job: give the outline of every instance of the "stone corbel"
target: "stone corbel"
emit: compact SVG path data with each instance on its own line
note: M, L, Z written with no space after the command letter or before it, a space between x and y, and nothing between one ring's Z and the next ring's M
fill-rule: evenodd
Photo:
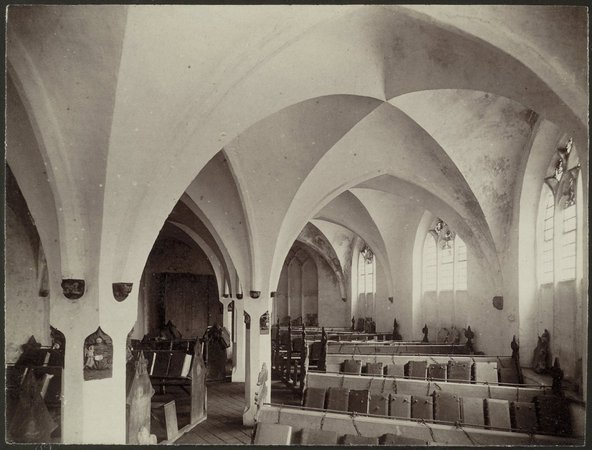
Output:
M112 288L114 297L116 301L121 302L125 300L131 292L134 283L126 282L118 282L116 283L112 283Z
M62 279L61 286L63 290L63 295L67 298L71 300L75 300L79 299L84 295L85 289L85 281L81 279Z

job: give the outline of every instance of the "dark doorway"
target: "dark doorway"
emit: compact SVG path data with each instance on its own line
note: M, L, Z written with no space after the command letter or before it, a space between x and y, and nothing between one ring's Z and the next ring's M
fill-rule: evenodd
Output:
M208 325L222 324L221 307L215 275L199 275L187 273L159 273L152 276L157 285L158 298L156 304L154 321L151 325L151 329L161 329L169 320L173 323L184 338L195 338L202 337Z

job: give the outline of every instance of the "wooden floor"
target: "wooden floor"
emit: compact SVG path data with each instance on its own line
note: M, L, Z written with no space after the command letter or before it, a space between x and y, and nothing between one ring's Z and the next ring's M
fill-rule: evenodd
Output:
M244 383L213 382L207 384L207 420L197 426L177 440L174 444L213 445L233 445L250 444L253 428L244 426L242 422L242 415L245 402L244 397ZM286 388L280 381L274 381L271 387L273 402L285 404L299 404L299 397Z
M245 402L244 391L244 383L233 383L217 382L207 384L207 420L197 426L176 441L175 444L219 445L227 445L250 444L251 440L252 428L243 426L242 415Z

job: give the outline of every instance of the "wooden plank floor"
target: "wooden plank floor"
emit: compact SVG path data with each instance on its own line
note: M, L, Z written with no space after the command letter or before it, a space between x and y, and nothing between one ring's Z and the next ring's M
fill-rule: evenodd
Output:
M175 444L220 445L228 445L251 444L252 427L245 427L242 422L242 415L245 402L244 397L244 383L233 383L217 382L207 384L207 420L197 426L176 441Z
M214 445L239 445L250 444L253 428L244 426L242 422L242 417L244 406L244 383L210 382L207 386L207 420L197 426L176 441L175 444ZM295 394L276 379L271 386L273 402L283 404L300 405L299 395Z

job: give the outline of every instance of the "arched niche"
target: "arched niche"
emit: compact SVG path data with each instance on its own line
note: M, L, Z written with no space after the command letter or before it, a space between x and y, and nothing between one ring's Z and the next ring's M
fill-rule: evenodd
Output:
M98 380L104 379L112 377L113 365L113 343L111 337L104 332L99 326L96 331L88 336L84 339L83 358L83 373L85 381Z

